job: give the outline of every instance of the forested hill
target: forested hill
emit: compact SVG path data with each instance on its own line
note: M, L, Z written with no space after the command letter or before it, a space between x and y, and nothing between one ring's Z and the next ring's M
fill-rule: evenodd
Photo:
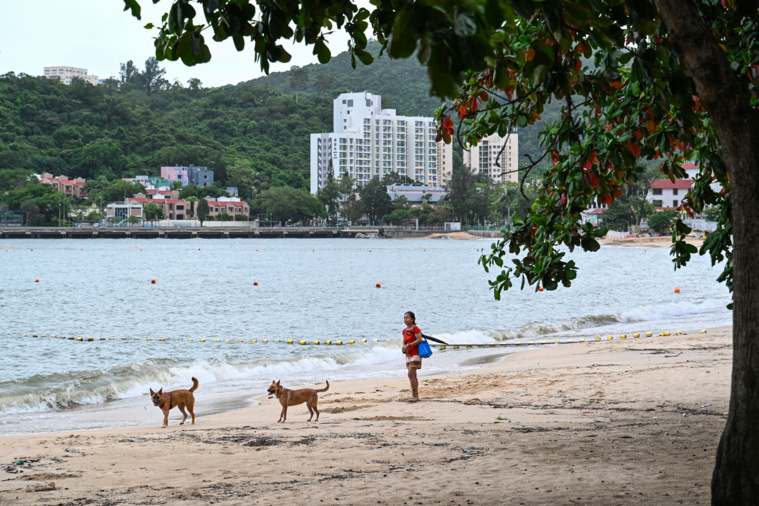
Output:
M213 169L222 185L236 185L243 189L288 185L298 188L308 188L309 133L330 130L332 121L331 100L317 96L301 97L298 105L293 97L249 83L212 89L167 89L147 93L135 87L95 87L80 81L68 86L44 78L4 76L0 81L0 169L23 169L34 172L90 178L103 175L109 179L143 174L157 176L162 165L205 165Z
M109 179L139 175L157 176L162 165L203 165L213 169L220 186L238 186L244 198L251 199L253 189L262 190L274 186L309 187L309 133L332 131L332 100L338 93L366 91L382 95L383 107L396 109L399 115L431 115L441 102L429 96L426 72L415 59L391 60L386 56L378 57L372 65L352 69L348 53L335 56L329 64L295 68L234 86L204 89L196 82L189 88L163 81L157 61L148 72L149 60L143 73L133 67L121 85L93 86L77 80L70 86L40 77L0 75L0 192L7 190L7 180L17 180L21 171L90 178L104 176ZM526 151L535 151L536 138L520 134L520 155ZM374 43L369 46L374 55L378 53L380 44Z
M381 45L375 41L370 41L366 49L376 58L371 65L366 66L357 60L355 69L351 68L350 55L346 52L335 55L327 65L313 64L298 68L294 67L288 71L275 73L253 80L253 83L286 93L312 94L333 97L342 92L361 92L365 91L382 96L382 107L386 109L396 109L399 115L408 116L432 116L434 112L442 103L440 99L429 95L429 84L426 71L414 57L402 60L391 60L387 55L379 56Z

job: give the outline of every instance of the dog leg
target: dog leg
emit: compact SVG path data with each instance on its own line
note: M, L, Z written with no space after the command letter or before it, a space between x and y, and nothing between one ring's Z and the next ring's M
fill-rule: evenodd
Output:
M282 411L281 422L283 423L286 421L287 405L284 405Z
M192 419L192 423L194 426L195 421L194 406L194 399L192 399L191 402L187 403L187 408L191 415Z
M313 408L312 410L311 402L307 400L306 404L310 414L310 418L308 419L309 423L312 419L314 414Z
M313 408L316 413L316 420L318 423L319 417L319 412L317 406L318 399L316 396L313 401Z
M168 425L169 410L164 410L164 419L163 423L162 428L166 428Z
M188 416L185 410L185 406L186 405L182 404L178 406L180 408L179 409L183 415L183 419L181 423L178 425L184 425L185 422Z

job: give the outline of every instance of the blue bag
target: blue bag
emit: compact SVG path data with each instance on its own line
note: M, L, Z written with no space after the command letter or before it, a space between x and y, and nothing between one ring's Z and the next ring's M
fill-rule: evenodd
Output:
M429 358L432 354L432 350L426 339L425 339L418 345L418 349L420 358Z

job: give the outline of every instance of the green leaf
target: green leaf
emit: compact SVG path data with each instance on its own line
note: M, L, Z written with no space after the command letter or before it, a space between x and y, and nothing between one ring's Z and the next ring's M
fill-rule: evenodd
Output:
M329 49L323 40L319 40L315 45L314 50L314 54L316 54L318 59L321 64L325 64L329 62L331 58L331 53Z
M389 55L393 58L405 58L411 56L416 49L417 43L411 26L413 13L411 7L404 7L397 15L393 24L392 32L389 43Z
M238 52L244 50L245 45L245 41L242 35L238 34L237 34L233 36L233 41L236 48Z
M368 52L361 49L354 49L354 53L358 58L364 65L370 65L374 61L374 57Z
M141 7L137 0L124 0L125 6L123 10L131 10L132 15L141 21Z

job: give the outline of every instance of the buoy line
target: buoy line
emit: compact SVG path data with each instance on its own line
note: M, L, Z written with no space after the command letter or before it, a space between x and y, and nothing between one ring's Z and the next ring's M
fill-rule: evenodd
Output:
M23 338L52 338L78 342L141 341L153 341L164 342L168 341L179 342L197 342L271 344L326 345L376 344L392 342L392 339L327 340L266 339L198 338L165 338L149 337L145 338L135 337L128 338L124 337L117 338L113 337L81 337L51 334L25 334L13 333L10 337ZM456 349L489 348L516 347L567 344L593 343L652 337L654 333L649 331L644 333L635 333L630 336L624 333L617 336L609 335L605 337L531 340L511 340L503 342L487 343L478 343L446 344L428 343L439 350ZM688 335L680 331L670 332L658 332L658 337ZM706 334L708 330L701 330L700 334Z

